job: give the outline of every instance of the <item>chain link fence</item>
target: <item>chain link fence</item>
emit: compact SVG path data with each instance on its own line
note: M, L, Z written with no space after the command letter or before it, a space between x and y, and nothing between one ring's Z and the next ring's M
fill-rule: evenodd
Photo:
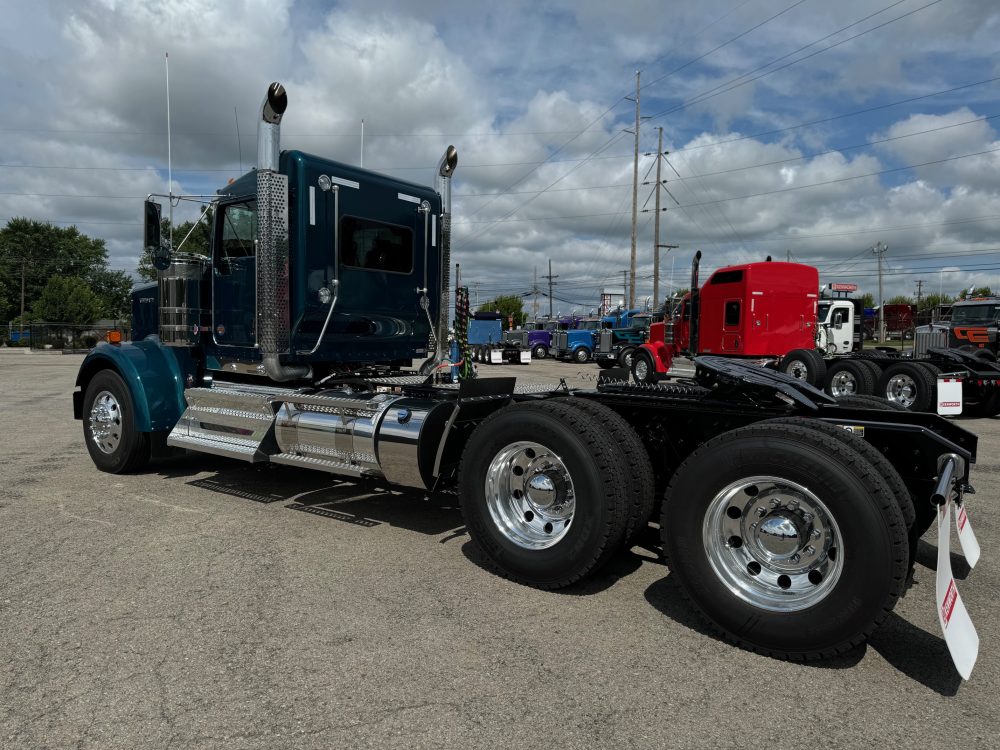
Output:
M30 345L32 350L42 350L72 352L85 352L93 348L98 342L105 341L109 331L121 331L121 340L127 341L131 338L128 326L123 322L119 324L72 325L61 323L32 323L22 332L16 328L8 339L12 345Z

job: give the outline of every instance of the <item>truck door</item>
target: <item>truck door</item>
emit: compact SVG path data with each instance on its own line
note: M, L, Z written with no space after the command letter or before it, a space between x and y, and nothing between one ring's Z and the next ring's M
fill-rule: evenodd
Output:
M742 303L741 299L729 299L724 301L723 331L722 344L724 352L739 352L741 345Z
M253 347L256 343L256 280L255 243L257 228L256 199L245 199L237 202L220 204L217 217L212 276L212 333L215 343L220 346Z
M844 353L852 351L854 340L854 307L851 302L834 303L829 314L831 315L829 332L830 340L835 344L837 353Z

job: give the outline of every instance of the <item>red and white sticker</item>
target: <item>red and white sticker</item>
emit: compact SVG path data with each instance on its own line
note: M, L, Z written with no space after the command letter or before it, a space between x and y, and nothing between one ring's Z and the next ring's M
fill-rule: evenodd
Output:
M980 546L973 531L971 522L969 518L964 504L960 506L955 505L956 526L961 547L966 560L971 568L974 568L979 559L981 551Z
M950 563L951 510L952 502L950 498L938 511L938 553L936 577L936 600L939 622L947 645L957 670L963 679L968 680L977 659L979 647L979 637L965 607L957 588Z

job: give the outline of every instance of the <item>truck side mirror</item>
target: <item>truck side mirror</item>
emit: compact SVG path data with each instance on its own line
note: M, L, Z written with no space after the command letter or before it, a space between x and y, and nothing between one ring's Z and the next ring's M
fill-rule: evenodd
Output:
M169 249L162 246L161 227L161 205L150 200L146 200L144 204L144 249L152 255L154 267L160 270L164 270L169 266L170 260Z
M840 327L844 322L843 311L838 311L834 313L833 324L834 327Z

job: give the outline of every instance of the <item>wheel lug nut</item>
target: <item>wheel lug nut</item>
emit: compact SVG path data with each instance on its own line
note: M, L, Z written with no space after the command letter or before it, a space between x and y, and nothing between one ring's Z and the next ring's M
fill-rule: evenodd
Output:
M814 547L811 545L807 545L803 552L807 555L814 555L816 551Z
M807 522L811 522L814 518L813 514L807 512L803 514L803 520Z
M789 501L788 506L790 509L794 509L798 507L799 503L798 500L793 499Z
M755 513L756 511L757 516L762 517L766 514L767 510L763 507L757 507Z
M813 529L810 535L814 538L818 538L821 536L821 532L817 529Z
M800 555L796 553L797 554L793 554L790 558L791 562L796 563L800 561Z
M770 501L770 505L773 507L776 507L780 505L780 501L776 498L772 498Z

